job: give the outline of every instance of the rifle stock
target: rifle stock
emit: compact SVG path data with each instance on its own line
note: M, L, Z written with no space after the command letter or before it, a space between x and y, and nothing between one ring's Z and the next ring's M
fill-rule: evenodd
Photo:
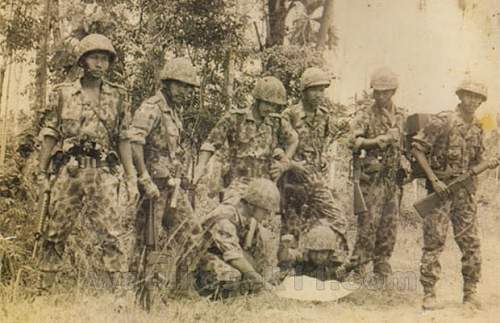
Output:
M461 187L469 187L473 185L473 177L478 175L487 170L497 168L500 160L496 159L492 161L485 161L474 167L470 170L469 174L462 175L451 182L448 186L448 189L452 195ZM435 209L443 205L446 201L439 197L437 193L432 193L418 201L413 204L414 207L420 216L423 218Z

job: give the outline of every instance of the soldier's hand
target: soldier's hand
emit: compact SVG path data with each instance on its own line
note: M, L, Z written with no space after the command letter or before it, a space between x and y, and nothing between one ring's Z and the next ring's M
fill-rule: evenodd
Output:
M431 179L431 184L434 190L442 200L446 200L449 196L450 193L448 188L447 185L436 177L436 178Z
M280 159L282 160L273 161L272 165L270 170L271 178L275 180L279 178L282 174L290 168L290 164L288 160L286 159Z
M128 198L128 201L129 205L136 205L138 202L139 198L139 194L137 186L137 182L138 182L137 178L134 173L134 175L127 175L125 179L126 186Z
M358 152L362 147L363 149L364 142L365 144L365 139L362 137L359 137L355 138L353 143L352 146L353 151Z
M142 187L147 198L151 199L155 199L159 197L161 195L157 186L152 180L150 176L150 175L145 173L145 174L140 175L142 176L138 179L138 182L141 186Z
M44 171L40 171L37 176L36 181L37 179L37 183L40 193L41 194L42 194L50 192L50 184L49 175Z

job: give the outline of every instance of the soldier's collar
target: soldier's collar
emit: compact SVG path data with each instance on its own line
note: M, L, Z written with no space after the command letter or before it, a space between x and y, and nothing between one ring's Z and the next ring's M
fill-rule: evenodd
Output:
M81 93L83 90L83 88L81 82L81 78L79 78L73 82L72 85L72 90L71 94L73 95ZM103 80L102 79L100 88L102 93L108 94L112 93L112 88L110 84L105 80Z
M304 104L301 100L300 104L299 115L300 120L301 119L306 119L307 117L307 115ZM321 105L317 107L316 111L316 115L318 115L327 114L329 111L327 107L322 105Z
M174 111L172 107L169 104L167 100L161 90L162 89L158 89L156 93L156 95L159 99L160 103L160 110L161 108L162 112L169 113L173 113Z

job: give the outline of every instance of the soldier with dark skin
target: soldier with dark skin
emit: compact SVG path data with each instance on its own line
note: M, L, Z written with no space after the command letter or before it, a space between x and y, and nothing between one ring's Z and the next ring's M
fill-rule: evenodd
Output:
M362 149L367 153L359 161L361 170L360 183L361 190L368 210L357 215L358 219L357 235L352 257L354 261L366 263L366 259L373 262L373 271L378 282L384 283L392 271L389 261L393 251L396 239L399 210L399 195L401 191L397 182L397 175L401 167L401 157L404 132L405 111L394 104L392 99L398 87L398 78L389 68L380 68L373 73L371 80L371 87L373 91L374 104L361 113L354 121L353 130L353 152L360 158ZM364 265L357 268L357 273L362 276L366 275Z
M483 141L483 131L475 113L479 107L487 98L487 89L483 84L471 81L464 81L458 88L456 92L460 102L454 111L446 111L433 116L426 126L413 138L412 153L425 173L426 177L426 186L429 193L436 192L445 203L430 214L426 214L423 220L423 231L424 243L420 269L420 280L424 290L423 308L430 310L441 307L436 298L435 286L439 278L440 269L439 256L444 249L445 242L450 220L453 228L454 238L462 253L463 297L463 303L475 309L480 309L480 303L477 297L477 284L480 278L481 268L480 243L478 230L477 207L475 197L477 181L470 187L463 187L451 194L448 190L447 185L460 175L465 174L473 167L482 162L484 150Z
M173 230L184 218L192 216L193 210L184 186L193 159L182 122L182 115L184 106L190 103L195 89L199 86L199 82L196 70L187 58L175 58L166 64L160 74L161 86L155 95L145 100L135 113L131 125L130 132L134 161L136 165L138 174L138 182L145 198L154 200L154 210L156 229L156 236L161 248L167 232ZM139 222L145 218L144 214L145 210L140 209ZM177 190L178 194L173 194Z
M89 225L89 239L93 239L94 248L91 260L96 271L109 275L115 287L128 272L132 246L127 244L122 238L133 236L133 219L125 219L133 212L121 212L119 189L125 183L128 194L128 207L133 208L137 200L137 181L132 159L128 130L130 115L126 89L107 81L104 77L116 57L116 53L109 39L99 34L91 34L82 39L79 45L78 63L83 69L83 77L72 83L59 84L50 95L48 109L40 135L43 139L39 160L39 175L43 192L52 192L46 229L42 232L43 242L40 268L45 274L42 279L43 289L51 286L57 272L61 270L65 243L80 217L84 217L83 221ZM50 175L49 165L57 166L57 173ZM51 175L56 178L51 186L49 179ZM127 228L123 224L132 224ZM124 171L124 177L119 176Z

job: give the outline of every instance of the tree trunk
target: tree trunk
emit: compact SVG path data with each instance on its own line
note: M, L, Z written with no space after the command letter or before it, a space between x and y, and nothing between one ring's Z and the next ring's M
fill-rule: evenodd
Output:
M321 18L317 48L320 49L324 48L328 35L328 31L330 27L332 18L333 16L334 0L325 0L323 7L323 13Z
M283 45L286 33L286 27L285 22L287 14L286 0L268 0L268 15L269 29L267 35L266 43L266 47L271 47L277 45Z
M224 91L226 102L226 107L229 111L230 107L231 109L234 84L234 62L233 53L232 49L228 49L226 57L226 59L224 67Z

